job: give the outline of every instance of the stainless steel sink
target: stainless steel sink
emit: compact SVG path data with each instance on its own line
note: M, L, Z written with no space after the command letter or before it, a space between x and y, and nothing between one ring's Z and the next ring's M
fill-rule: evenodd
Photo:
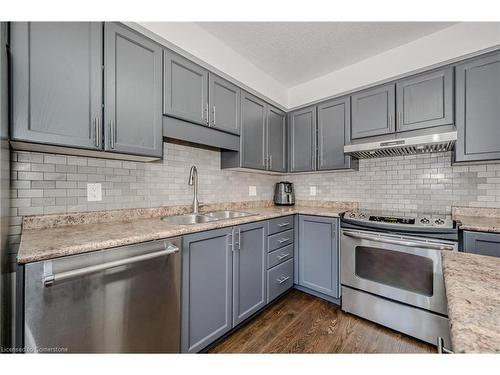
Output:
M163 217L162 220L166 222L171 224L186 225L190 225L209 222L217 220L217 219L210 217L206 215L198 214L183 214L185 215L169 216Z
M209 212L202 214L186 214L174 216L166 216L161 219L166 222L171 224L184 225L190 225L209 222L214 221L228 219L237 218L249 216L256 215L255 213L242 212L238 211L231 211L228 210L224 211L217 211Z
M221 220L235 218L245 217L249 216L256 215L255 213L242 212L238 211L232 211L227 210L223 211L220 211L208 212L204 214L209 217L214 218L217 220Z

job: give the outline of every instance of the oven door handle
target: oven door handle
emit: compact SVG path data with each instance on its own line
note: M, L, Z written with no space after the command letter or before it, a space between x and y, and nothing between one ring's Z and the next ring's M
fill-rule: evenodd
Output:
M434 244L423 242L418 242L399 240L392 239L385 237L373 236L344 230L343 233L344 235L355 238L364 239L385 243L411 247L416 247L428 249L441 250L449 250L453 251L455 247L442 244Z

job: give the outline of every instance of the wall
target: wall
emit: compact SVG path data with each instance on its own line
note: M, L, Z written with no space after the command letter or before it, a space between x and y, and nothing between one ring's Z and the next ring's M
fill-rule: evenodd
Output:
M391 211L414 211L432 213L451 213L451 205L500 208L500 164L457 166L451 166L452 152L444 153L428 154L360 160L359 171L349 171L315 174L290 175L286 177L295 184L297 199L343 200L360 202L360 207L365 209ZM318 194L314 197L309 195L309 186L317 186Z
M164 143L164 157L162 161L147 163L25 152L12 152L11 201L11 214L10 241L12 245L12 258L16 252L21 231L22 215L31 215L130 208L136 208L191 204L193 197L193 188L187 184L190 167L195 164L198 168L199 182L199 203L208 203L272 199L274 184L279 177L271 175L222 170L220 168L220 152L212 149L195 148L180 144ZM103 200L98 202L87 202L86 191L87 182L102 182ZM257 186L257 196L248 197L249 185Z
M288 89L288 109L364 86L418 69L423 68L488 48L500 45L500 22L463 22L403 45L326 75Z
M172 43L183 50L191 54L251 88L273 100L279 104L286 107L288 95L286 88L272 77L258 68L228 46L196 24L191 22L138 22L139 25L153 32Z

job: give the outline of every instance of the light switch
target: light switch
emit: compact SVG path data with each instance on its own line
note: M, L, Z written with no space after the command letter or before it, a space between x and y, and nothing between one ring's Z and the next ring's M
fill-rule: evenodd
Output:
M317 190L316 186L310 186L310 196L316 196L317 194Z
M102 188L101 183L87 183L87 201L102 201Z
M249 186L249 196L255 196L257 195L256 186Z

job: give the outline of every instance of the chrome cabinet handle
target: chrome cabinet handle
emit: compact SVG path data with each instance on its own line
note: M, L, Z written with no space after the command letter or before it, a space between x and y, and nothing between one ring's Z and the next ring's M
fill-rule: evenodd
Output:
M233 233L234 229L230 234L229 233L227 237L228 243L228 247L230 247L232 252L234 253L233 237Z
M291 255L289 254L291 253L286 253L282 254L278 256L277 257L278 260L284 259L285 258Z
M215 128L216 124L216 108L217 107L213 106L213 125Z
M112 120L110 120L109 125L110 144L110 148L113 149L115 148L115 140L114 121Z
M104 270L121 266L133 264L139 262L177 253L181 250L178 247L168 243L164 242L164 249L160 251L145 254L128 258L96 265L72 270L54 274L45 275L42 279L43 286L52 286L55 282L95 273Z
M389 120L389 128L392 128L392 114L390 114L389 117L388 122Z
M238 250L241 250L241 228L238 228Z
M288 276L286 277L282 277L278 279L277 278L277 282L280 284L283 284L285 282L289 279L291 278Z
M290 223L288 222L284 222L286 223L280 223L276 225L279 227L284 227L290 225Z
M272 155L270 155L269 158L269 169L272 169Z
M455 353L451 350L444 347L444 340L442 337L438 337L437 340L438 354L453 354Z
M264 156L263 160L264 168L267 169L268 169L268 157L266 156Z
M98 149L100 146L100 128L99 119L97 116L94 120L95 140L95 145Z
M425 242L419 242L400 240L393 239L381 236L372 236L344 230L342 233L347 236L355 238L364 239L385 243L394 244L403 246L425 248L425 249L444 250L449 250L453 251L454 247L443 244L433 244Z
M208 106L209 106L207 102L205 108L205 120L206 124L210 127L209 119Z
M277 241L280 243L280 244L291 240L288 238L282 238Z

